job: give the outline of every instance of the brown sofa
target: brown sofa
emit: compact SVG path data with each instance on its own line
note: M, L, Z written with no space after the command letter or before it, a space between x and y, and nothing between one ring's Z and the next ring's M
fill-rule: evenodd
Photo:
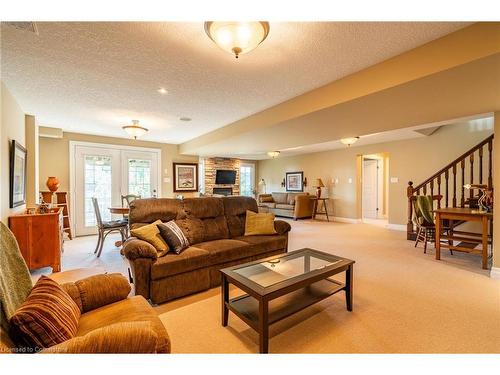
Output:
M286 252L288 244L288 233L291 228L289 224L283 221L275 221L276 235L258 236L244 236L246 212L248 210L258 212L257 202L253 198L236 196L219 198L211 197L178 199L139 199L130 204L129 224L132 229L159 220L164 221L175 220L186 235L191 246L179 254L171 252L157 259L157 250L147 242L134 238L127 240L123 247L123 252L130 264L136 295L141 295L157 304L173 299L220 285L220 269L226 267Z
M307 193L296 193L274 192L271 194L260 194L258 198L259 207L265 207L266 211L273 213L278 216L293 218L295 220L302 218L312 218L315 202L315 199Z

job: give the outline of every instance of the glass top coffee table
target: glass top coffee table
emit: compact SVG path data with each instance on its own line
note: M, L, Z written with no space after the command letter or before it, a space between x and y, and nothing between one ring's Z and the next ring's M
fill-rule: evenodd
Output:
M334 255L307 248L239 265L221 269L222 279L222 325L227 327L229 311L234 313L260 334L259 345L261 353L268 353L269 329L270 325L330 296L340 291L345 291L347 311L352 311L353 287L352 283L354 261ZM247 294L229 300L229 287L230 283L247 293ZM330 279L330 277L345 271L345 283Z

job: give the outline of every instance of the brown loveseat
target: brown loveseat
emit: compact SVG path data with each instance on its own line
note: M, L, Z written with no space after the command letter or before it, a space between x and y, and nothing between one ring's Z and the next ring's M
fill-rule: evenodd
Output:
M271 194L260 194L258 198L260 208L261 207L265 207L267 211L275 214L276 216L289 217L295 220L302 218L308 218L312 217L315 203L315 199L307 193L296 193L274 192Z
M275 221L276 235L258 236L244 236L246 212L248 210L256 212L258 208L255 199L247 197L205 197L203 198L188 198L183 200L171 199L139 199L131 203L130 208L129 222L132 229L158 220L165 221L175 220L185 234L191 246L178 255L172 252L158 258L156 249L147 242L134 238L127 240L123 248L123 253L129 261L135 287L135 295L141 295L157 304L179 297L214 287L220 284L221 279L219 269L229 266L287 252L289 224L283 221Z

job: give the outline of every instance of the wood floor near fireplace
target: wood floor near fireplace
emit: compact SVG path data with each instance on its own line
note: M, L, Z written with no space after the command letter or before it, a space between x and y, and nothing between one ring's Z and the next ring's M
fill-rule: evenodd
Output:
M217 194L227 196L233 195L233 189L230 187L214 187L213 190L213 194Z

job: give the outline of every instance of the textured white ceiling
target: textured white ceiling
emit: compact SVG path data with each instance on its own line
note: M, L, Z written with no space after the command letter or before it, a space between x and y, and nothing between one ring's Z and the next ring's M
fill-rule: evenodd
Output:
M81 23L52 22L38 24L38 35L1 24L1 78L16 98L25 112L35 115L40 125L60 127L67 131L111 136L128 137L120 127L136 118L151 131L142 139L173 143L181 143L374 64L464 27L468 23L344 23L338 22L272 23L269 37L254 51L237 59L219 49L205 34L202 23L140 22L95 22ZM169 92L161 96L156 90L164 86ZM186 123L178 119L184 116L194 119Z

